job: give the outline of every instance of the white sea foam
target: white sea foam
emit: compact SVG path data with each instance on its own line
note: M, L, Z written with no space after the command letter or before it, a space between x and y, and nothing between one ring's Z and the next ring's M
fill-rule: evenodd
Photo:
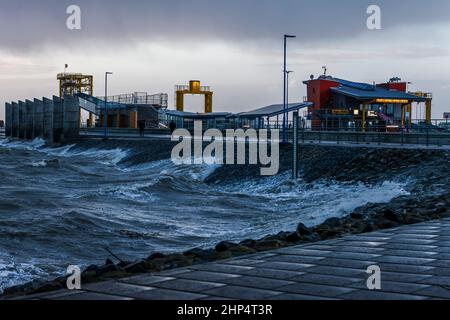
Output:
M14 149L23 150L34 151L39 149L46 145L46 143L43 139L39 138L38 138L31 141L25 141L6 139L0 140L0 146L9 149Z
M48 164L48 162L44 160L40 161L36 161L31 163L33 164L30 164L34 167L46 167Z
M209 165L205 164L199 165L174 165L171 160L166 160L144 163L124 168L118 168L118 169L131 175L137 176L146 182L139 181L116 186L108 187L101 190L99 194L108 195L113 195L119 198L140 202L151 202L156 201L159 199L149 190L163 180L172 178L174 182L194 182L201 183L213 172L218 168L218 165Z
M171 160L165 159L167 160L162 160L138 164L124 168L120 168L121 171L126 172L141 172L148 175L153 175L157 174L161 176L166 176L183 177L195 180L196 181L203 181L221 165L213 164L208 164L204 163L200 165L178 165L174 164Z
M71 144L73 145L69 145L57 148L46 148L40 151L44 152L49 155L53 156L57 156L62 157L67 156L67 155L72 148L75 147L75 144Z
M151 182L149 183L137 183L124 185L114 186L109 187L99 190L99 195L110 196L114 196L114 197L141 203L149 203L157 200L157 198L147 191L142 191L145 189L155 184L155 182Z
M0 141L0 146L8 149L12 149L34 151L40 152L51 156L60 157L83 157L92 159L106 165L116 165L126 157L128 156L130 150L124 150L119 148L107 150L108 149L99 149L95 148L87 149L74 149L76 144L69 145L57 148L46 147L46 142L38 137L32 141L22 141L6 139ZM39 165L42 163L35 163Z
M14 258L10 256L4 254L0 254L0 293L2 293L4 289L17 285L32 281L34 279L47 277L48 273L43 270L35 265L32 261L29 263L17 262L13 262Z
M100 163L107 165L117 165L121 161L128 156L129 152L128 150L124 150L119 148L109 150L103 149L98 149L92 148L94 149L80 150L70 150L63 155L65 157L84 157L97 160Z
M410 194L406 190L406 183L402 183L387 181L379 185L366 185L362 183L350 184L340 183L336 182L332 183L319 182L312 184L306 184L301 180L293 181L289 179L288 174L285 173L274 177L270 177L257 181L245 182L228 186L220 187L227 192L251 197L256 195L262 198L264 202L270 203L274 210L280 214L280 220L284 219L287 221L276 224L277 231L282 229L287 230L292 229L292 221L302 221L305 225L310 226L318 225L330 217L342 217L349 214L357 208L365 205L369 203L387 203L397 197Z
M172 163L171 161L166 159L167 160L163 160L148 162L142 163L126 167L118 168L120 170L124 172L137 172L141 171L146 172L155 172L159 171L162 175L164 171L165 173L169 172L168 168L171 168Z

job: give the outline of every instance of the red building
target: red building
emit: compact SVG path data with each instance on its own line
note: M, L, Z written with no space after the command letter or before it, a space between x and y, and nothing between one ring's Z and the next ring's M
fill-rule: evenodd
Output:
M371 130L375 131L380 130L384 131L388 128L404 128L412 125L412 103L426 102L426 122L431 123L431 94L413 93L407 92L407 83L398 78L393 78L388 83L375 84L358 83L328 76L321 76L317 79L312 78L304 82L307 86L307 101L313 104L308 110L313 129L323 129L328 130L361 128L362 131Z

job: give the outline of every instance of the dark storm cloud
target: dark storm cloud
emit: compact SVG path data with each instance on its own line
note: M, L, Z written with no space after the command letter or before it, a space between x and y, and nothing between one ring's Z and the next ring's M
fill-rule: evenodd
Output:
M330 0L160 0L143 1L131 0L126 1L110 0L27 0L0 0L0 48L25 51L47 45L61 44L65 46L86 40L128 45L134 40L161 41L173 41L194 40L199 42L213 39L234 42L279 39L283 33L293 33L299 36L300 40L307 41L319 39L323 41L351 37L365 31L366 9L369 4L378 4L382 8L383 28L387 29L399 25L420 25L450 20L450 0L412 0L408 1L388 0L344 0L340 1ZM82 10L82 31L69 31L65 26L67 5L78 4Z

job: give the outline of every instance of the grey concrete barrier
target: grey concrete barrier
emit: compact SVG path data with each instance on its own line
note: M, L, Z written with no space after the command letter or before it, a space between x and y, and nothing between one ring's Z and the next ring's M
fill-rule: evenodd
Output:
M5 103L5 136L7 137L11 137L12 127L12 121L13 115L12 104L10 103Z
M44 108L42 100L34 99L34 108L33 129L33 137L36 138L43 138L44 128Z
M12 135L10 135L14 138L18 138L19 136L19 107L18 103L14 102L12 104L13 115L12 122Z
M63 105L63 101L60 97L54 96L53 97L53 104L54 108L53 115L53 139L54 143L58 143L62 142L63 134L64 112Z
M26 103L22 101L19 101L19 139L26 139L26 123L27 119L26 108Z
M43 100L43 137L45 141L49 144L53 144L54 142L53 134L54 130L54 107L53 100L44 97Z
M25 103L25 110L26 108L25 116L26 126L25 124L26 130L25 139L29 140L33 140L34 138L34 104L31 100L26 100Z
M80 120L80 110L79 101L77 97L66 95L63 102L64 112L63 136L64 142L68 142L72 141L77 140L79 136Z

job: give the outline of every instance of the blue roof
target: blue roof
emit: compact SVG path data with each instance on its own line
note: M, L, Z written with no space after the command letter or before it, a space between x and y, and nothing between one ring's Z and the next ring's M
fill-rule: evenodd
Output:
M337 78L330 79L339 83L343 86L344 86L360 90L368 91L372 91L376 88L374 85L363 83L354 82Z
M186 118L191 119L207 119L214 118L227 117L231 115L231 113L225 112L205 113L197 113L187 112L175 110L165 110L160 112L162 112L162 113L170 116L174 116Z
M387 99L394 99L409 100L417 102L424 102L428 99L416 95L395 90L389 90L385 88L371 84L355 82L329 76L322 76L318 79L334 81L337 82L341 85L335 88L331 88L332 92L340 94L357 99L362 100ZM308 83L308 80L303 83Z
M261 108L251 111L238 114L240 117L249 118L267 117L271 117L283 114L284 108L283 104L274 104L276 105L272 105ZM309 107L313 105L314 104L309 102L305 102L303 103L292 103L287 105L287 111L290 112Z
M362 100L387 99L394 99L409 100L419 102L423 102L427 100L426 98L399 91L392 90L388 90L380 87L373 86L373 90L368 90L360 89L343 85L343 86L336 88L331 88L332 92L340 94L357 99Z

